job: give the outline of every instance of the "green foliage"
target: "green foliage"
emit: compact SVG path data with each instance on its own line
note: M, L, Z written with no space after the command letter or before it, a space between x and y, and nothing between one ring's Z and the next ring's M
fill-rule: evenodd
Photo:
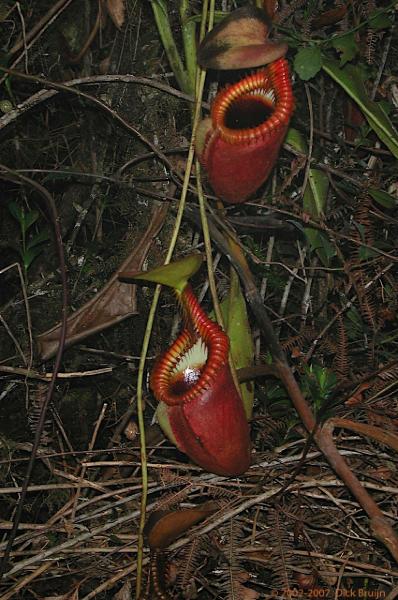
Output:
M388 29L393 26L393 22L391 18L383 11L377 10L369 17L368 24L370 28L376 31L379 30Z
M329 185L329 181L326 173L318 169L309 169L308 183L304 191L303 200L303 207L306 213L315 219L318 219L324 215L326 207L327 196ZM308 152L306 141L300 132L290 127L286 140L289 143L297 150L304 153Z
M393 209L397 207L398 202L397 198L382 190L374 188L370 188L369 193L376 202L380 205L385 208Z
M179 0L179 5L180 27L182 38L184 51L182 57L173 34L166 0L151 0L151 4L156 24L162 44L175 77L181 90L188 94L193 94L195 85L196 63L196 22L190 18L189 4L189 0Z
M319 72L322 67L322 54L320 48L316 46L309 47L300 48L296 54L294 61L294 69L301 79L305 81L312 79Z
M248 317L246 303L241 288L238 276L234 270L231 270L231 281L229 293L221 305L221 309L224 321L225 328L230 340L230 351L236 369L253 366L254 357L254 343ZM251 420L254 398L254 386L253 382L245 382L239 386L247 418Z
M340 54L340 66L344 66L347 62L352 60L358 53L359 49L355 36L354 32L350 32L345 35L336 37L332 41L332 45Z
M392 124L382 105L370 99L365 89L363 72L358 66L350 65L340 68L337 62L332 60L323 60L323 68L347 93L357 104L366 118L370 126L390 150L395 157L398 158L398 133Z
M267 386L267 398L268 410L270 414L273 418L284 418L290 415L296 420L297 420L295 413L293 415L292 408L292 404L290 399L285 389L281 383L277 382L278 383L272 383Z
M333 244L329 240L327 236L322 232L318 230L311 228L305 228L305 233L308 241L312 250L316 252L319 258L324 266L328 266L331 264L331 260L336 256L336 250Z
M149 271L133 273L120 273L119 277L125 279L129 279L149 281L173 287L180 295L187 285L189 280L199 269L203 262L203 258L201 254L193 254L172 263L158 267Z
M330 397L336 385L337 381L335 373L321 365L313 364L309 366L305 365L304 376L302 379L302 389L307 398L310 399L317 413L323 407Z
M326 173L318 169L309 169L308 182L303 195L303 207L305 212L315 220L319 220L324 216L326 209L327 196L329 187L329 181ZM321 261L324 266L329 266L333 257L336 255L336 250L324 233L315 228L305 227L304 231L311 249L316 252ZM300 132L290 127L286 140L294 148L304 153L308 151L306 142Z
M360 313L356 307L352 306L346 313L347 320L346 321L346 330L349 340L354 340L363 334L364 326L363 320L361 317Z
M44 251L45 243L49 238L48 230L34 231L33 226L39 218L39 212L35 210L26 211L22 206L22 208L15 202L8 203L8 209L10 213L19 224L21 236L21 244L18 248L26 278L29 269L34 260Z
M363 22L342 34L330 36L325 39L305 38L295 31L290 31L290 45L298 48L294 60L294 69L301 80L307 81L315 77L322 68L352 99L358 106L363 113L371 127L396 158L398 158L398 133L388 117L388 112L381 102L376 102L370 99L365 86L365 82L369 75L365 71L363 63L353 64L354 59L360 59L360 48L357 41L358 37L358 30L362 30L366 27L374 31L388 30L393 26L393 22L388 13L393 5L392 4L370 14ZM311 3L304 9L305 19L315 15L316 7L315 3ZM339 63L335 59L336 51L340 56Z

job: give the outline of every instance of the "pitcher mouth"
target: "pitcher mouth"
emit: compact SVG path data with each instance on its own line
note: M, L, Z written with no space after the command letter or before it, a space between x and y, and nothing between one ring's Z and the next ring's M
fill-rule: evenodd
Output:
M228 363L229 340L227 336L216 323L209 319L199 305L189 285L181 293L180 299L186 322L186 327L165 353L160 357L151 374L151 387L157 399L169 405L177 405L192 401L197 398L213 385L216 378L221 369Z
M287 61L282 58L250 75L221 91L214 100L211 113L213 127L224 141L231 144L250 144L266 138L277 129L287 127L294 105L290 79L290 75Z

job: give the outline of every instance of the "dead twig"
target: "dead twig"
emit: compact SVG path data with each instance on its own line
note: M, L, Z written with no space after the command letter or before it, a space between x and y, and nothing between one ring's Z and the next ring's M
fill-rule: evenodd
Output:
M397 562L398 560L398 538L390 524L384 516L379 508L359 481L335 446L332 436L333 424L325 424L321 429L317 422L294 377L280 344L275 335L273 327L269 318L245 257L238 244L230 245L228 241L216 226L213 219L209 216L209 225L213 240L222 252L227 256L238 273L241 279L245 289L246 298L259 326L273 358L273 365L305 427L316 443L333 469L341 478L370 518L370 525L374 536L387 547Z
M0 567L0 582L5 572L7 567L9 555L15 538L20 520L22 515L23 507L31 477L46 417L47 410L54 391L57 375L60 368L66 335L67 311L67 286L66 269L60 225L57 211L55 203L52 197L46 189L36 182L24 176L13 171L4 165L0 165L0 178L13 181L22 185L27 185L33 189L45 202L53 226L61 276L62 284L62 302L61 315L62 315L58 349L56 355L52 378L45 398L43 403L37 425L32 451L28 465L19 500L14 517L14 525L9 536L7 546Z

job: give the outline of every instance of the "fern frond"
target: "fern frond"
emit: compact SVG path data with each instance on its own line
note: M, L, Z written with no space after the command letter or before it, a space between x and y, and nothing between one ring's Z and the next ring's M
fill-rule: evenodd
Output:
M223 575L221 579L221 587L224 591L226 600L243 600L241 585L238 574L242 569L238 556L237 549L239 546L239 542L243 536L242 527L238 521L231 519L225 527L223 527L223 533L226 539L224 548L223 549L223 554L226 564Z
M164 554L156 552L152 554L150 562L150 586L152 591L150 596L150 600L172 600L172 597L166 592L165 588L167 584L166 580L165 571L166 567L164 566L165 560Z
M155 507L155 510L165 510L170 509L174 507L183 501L187 498L192 486L188 485L182 489L177 491L171 492L167 494L158 500Z
M216 485L209 483L205 483L202 489L212 498L216 500L227 501L232 501L241 498L241 494L237 491L233 489Z
M366 34L366 42L365 57L368 64L373 64L375 55L375 48L377 41L378 37L376 33L372 28L368 28ZM366 18L370 16L376 9L376 2L373 0L368 0L364 5L364 13L366 14Z
M337 312L336 316L337 320L338 336L338 348L335 356L334 363L334 369L339 380L345 380L348 378L349 370L348 344L348 340L347 333L345 327L343 318L337 307L333 306L334 310Z
M288 589L292 587L290 577L290 571L292 570L293 548L293 540L290 527L287 528L286 519L281 518L280 510L276 509L270 509L267 519L269 527L268 540L272 548L270 562L270 566L272 570L272 585L274 589Z
M366 51L365 55L367 63L370 65L374 63L376 47L376 42L377 44L378 37L376 33L373 29L368 29L366 39Z
M188 477L177 475L175 472L168 468L161 468L158 474L158 477L163 486L176 485L186 485L192 483Z
M270 416L267 413L261 422L261 428L259 432L259 440L261 443L261 450L267 449L272 450L282 443L290 424L290 416L283 418L275 419Z
M28 410L28 421L29 427L33 435L35 436L43 405L46 398L48 387L45 383L39 383L34 391L33 391L31 403ZM41 434L40 443L41 446L48 446L53 440L50 432L52 427L51 410L47 412L47 414L43 429Z
M287 20L290 16L296 12L303 6L306 4L306 0L293 0L293 1L285 5L280 11L276 13L275 17L275 21L280 24Z
M389 388L395 384L398 384L398 364L386 368L384 371L379 372L372 385L369 389L369 394L372 395L376 394L380 395L384 389Z
M306 327L299 335L293 336L282 342L282 347L284 351L288 353L292 353L296 349L302 350L306 343L312 342L316 338L316 334L315 330L311 327Z
M178 562L177 585L185 595L188 590L197 571L201 560L201 556L200 552L203 548L203 538L195 538L188 546L184 548L179 557Z
M378 326L377 312L375 304L375 299L373 293L373 288L368 286L369 280L363 268L355 270L349 265L347 263L346 270L349 278L356 292L362 318L370 327L374 332L377 330Z

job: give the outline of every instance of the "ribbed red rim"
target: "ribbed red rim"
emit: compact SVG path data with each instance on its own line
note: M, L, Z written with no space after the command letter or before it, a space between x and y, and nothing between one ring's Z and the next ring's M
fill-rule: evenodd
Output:
M222 139L231 144L250 144L268 136L277 129L287 126L294 107L294 101L291 84L290 70L286 59L282 58L259 70L221 91L215 98L211 112L213 127L219 132ZM243 98L248 99L254 98L258 101L264 98L264 104L271 108L271 114L260 124L251 128L234 129L227 126L226 122L227 114L233 104Z
M160 358L152 371L150 384L153 392L158 401L162 401L169 405L177 405L192 401L213 385L219 371L228 363L229 341L228 337L217 324L211 320L201 308L189 284L181 294L180 299L186 321L187 326L170 347ZM205 345L208 353L206 362L198 380L182 394L173 394L171 383L175 368L186 353L200 338Z

